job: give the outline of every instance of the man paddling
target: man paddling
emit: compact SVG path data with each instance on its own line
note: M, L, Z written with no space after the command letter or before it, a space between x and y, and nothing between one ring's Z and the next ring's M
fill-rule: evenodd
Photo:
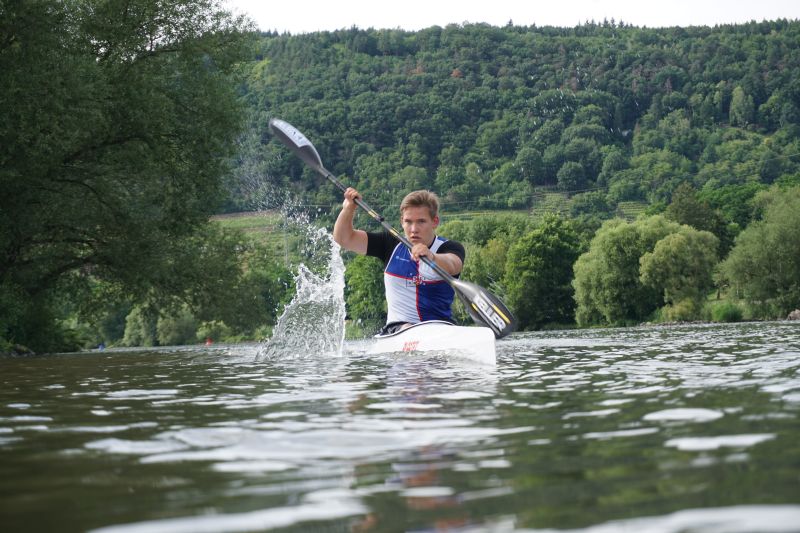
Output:
M392 333L412 324L428 320L443 320L452 322L451 306L454 298L454 291L432 268L420 261L420 257L427 257L455 278L460 274L465 256L465 249L460 243L437 236L435 230L439 224L439 201L435 193L423 190L411 192L403 200L400 207L401 223L405 235L413 246L410 250L389 232L369 232L354 229L353 221L357 207L355 199L361 197L354 188L347 188L344 193L343 207L334 225L333 236L336 242L347 250L380 258L385 263L384 282L388 309L386 325L381 329L381 334Z

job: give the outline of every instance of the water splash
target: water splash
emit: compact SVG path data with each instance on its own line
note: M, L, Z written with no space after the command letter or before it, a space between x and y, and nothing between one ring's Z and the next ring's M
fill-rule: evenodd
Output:
M303 250L303 254L309 266L304 263L300 263L295 279L296 293L281 315L271 337L257 355L257 359L292 358L333 354L341 356L344 339L345 306L344 297L344 266L339 246L325 228L313 228L306 226L309 238Z
M273 153L262 160L264 154L259 151L253 152L254 141L242 149L245 159L252 159L238 175L238 184L253 208L262 211L280 211L282 222L284 261L289 266L289 245L287 233L299 238L300 250L292 248L292 256L299 251L301 262L296 266L295 283L295 294L290 303L286 305L269 339L258 349L256 360L298 358L342 353L344 338L345 306L344 299L344 267L339 246L325 228L318 227L307 210L310 206L304 205L283 185L283 181L269 172L280 160L283 152Z

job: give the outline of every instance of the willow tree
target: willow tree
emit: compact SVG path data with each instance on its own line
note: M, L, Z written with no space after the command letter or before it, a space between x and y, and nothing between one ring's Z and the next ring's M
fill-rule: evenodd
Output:
M230 17L214 0L68 0L2 3L0 13L0 183L0 340L32 343L30 321L52 308L52 291L71 277L93 275L143 299L201 289L187 286L181 275L199 258L178 245L200 232L222 195L221 180L243 120L232 79L238 61L246 56L249 30L244 21Z
M676 232L666 236L656 243L652 252L645 252L640 259L640 279L643 284L663 293L662 317L669 320L690 320L700 316L704 301L714 286L713 273L718 261L719 240L712 232L698 230L683 224Z
M643 282L641 278L641 259L647 252L653 252L658 242L668 235L678 232L681 226L658 215L630 222L619 219L612 219L605 222L592 240L588 251L580 256L574 264L574 281L577 323L582 326L597 325L618 325L645 320L657 309L663 305L663 287Z
M794 309L800 307L800 230L800 187L785 188L775 187L756 196L756 204L764 211L763 218L752 223L736 238L735 245L728 257L720 266L720 279L731 287L731 297L744 299L753 308L756 315L765 318L783 318Z

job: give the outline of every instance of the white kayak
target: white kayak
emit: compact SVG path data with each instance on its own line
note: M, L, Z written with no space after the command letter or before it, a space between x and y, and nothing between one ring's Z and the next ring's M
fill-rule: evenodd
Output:
M418 352L441 351L456 356L492 365L496 365L495 336L491 329L484 327L471 327L457 326L444 321L425 321L408 327L395 333L375 336L374 341L367 349L367 354L374 354L398 352Z

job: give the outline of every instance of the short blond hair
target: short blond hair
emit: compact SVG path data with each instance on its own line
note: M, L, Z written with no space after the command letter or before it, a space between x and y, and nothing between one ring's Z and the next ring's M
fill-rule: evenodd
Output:
M402 214L408 207L427 207L430 213L431 219L435 218L438 214L440 204L438 196L433 192L426 190L418 190L410 193L405 196L400 205L400 213Z

